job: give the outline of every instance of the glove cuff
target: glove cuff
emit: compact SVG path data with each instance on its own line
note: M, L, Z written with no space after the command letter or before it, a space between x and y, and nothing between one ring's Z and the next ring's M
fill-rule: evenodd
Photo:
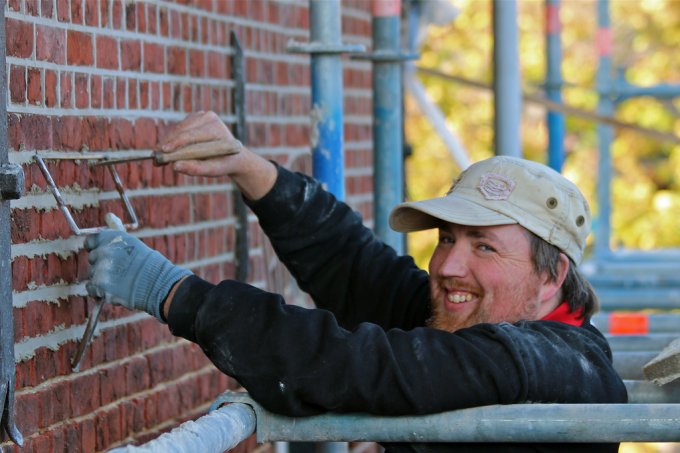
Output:
M165 323L160 313L160 307L175 283L187 275L194 275L191 271L175 265L168 261L163 255L156 251L153 251L144 262L144 270L140 272L139 279L137 283L133 302L135 307L152 315L161 322Z

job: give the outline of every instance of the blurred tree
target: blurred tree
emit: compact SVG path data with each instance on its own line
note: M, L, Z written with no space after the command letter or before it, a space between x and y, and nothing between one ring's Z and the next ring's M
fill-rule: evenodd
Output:
M649 249L680 247L680 145L651 139L633 131L617 131L612 146L612 156L615 174L612 184L612 248ZM610 3L611 23L614 39L613 62L632 84L680 83L680 59L677 55L677 44L680 40L680 0L648 0L632 1L614 0ZM492 82L492 6L490 0L455 0L454 4L461 10L453 23L440 27L430 27L424 40L418 65L488 84ZM564 82L563 99L565 104L591 111L596 111L598 97L594 87L599 58L595 46L597 29L596 0L561 0L561 13L563 57L562 68ZM421 74L419 77L474 161L493 155L493 100L491 92ZM413 154L407 164L407 182L409 199L420 199L444 194L460 171L415 105L407 97L405 122L407 139L413 145ZM567 156L563 173L582 189L597 216L596 189L598 183L596 125L591 121L567 115L565 145ZM545 73L544 1L518 1L519 48L524 91L540 94ZM680 135L680 98L664 101L648 98L636 98L621 103L616 110L617 119ZM525 157L546 163L547 136L544 107L523 103L522 134ZM409 249L420 266L426 266L436 237L432 232L410 234Z

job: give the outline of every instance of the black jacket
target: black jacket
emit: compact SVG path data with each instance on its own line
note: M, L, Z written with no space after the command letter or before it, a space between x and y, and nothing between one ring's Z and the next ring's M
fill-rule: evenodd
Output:
M311 295L319 309L307 309L285 304L281 297L240 282L227 280L214 285L192 275L178 288L167 320L172 333L197 343L220 370L238 380L256 401L270 411L292 416L305 416L329 411L346 412L365 412L382 415L425 414L475 406L532 402L579 403L626 403L626 387L613 369L610 349L604 337L586 319L580 328L554 321L528 321L516 323L482 324L450 333L423 326L430 315L429 276L408 257L400 257L362 225L360 217L321 188L314 179L280 168L275 188L261 200L250 204L282 261L287 265L300 287ZM557 451L558 447L573 451L574 445L504 445L478 444L476 448L492 451ZM472 451L472 446L445 444L393 445L390 451ZM599 451L617 451L617 444L590 446Z

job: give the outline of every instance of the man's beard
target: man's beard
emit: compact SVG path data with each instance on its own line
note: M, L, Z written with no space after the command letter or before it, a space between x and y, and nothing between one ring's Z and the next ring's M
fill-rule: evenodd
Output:
M538 289L529 285L519 287L511 294L506 296L515 302L506 312L491 314L489 311L489 306L482 304L483 300L476 302L479 306L469 313L464 315L447 311L443 302L433 300L432 305L432 315L426 322L425 326L449 332L453 332L460 329L483 323L491 323L508 322L513 323L522 320L535 320L540 307L538 300Z

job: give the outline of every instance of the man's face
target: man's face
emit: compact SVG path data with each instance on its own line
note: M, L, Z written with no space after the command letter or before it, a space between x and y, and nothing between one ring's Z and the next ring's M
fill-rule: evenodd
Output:
M476 227L447 224L439 229L439 241L430 261L429 270L433 309L433 315L429 323L431 327L451 331L481 323L514 322L521 320L539 319L554 308L541 303L546 292L542 290L545 280L535 272L531 257L529 236L524 228L515 224L511 225Z

